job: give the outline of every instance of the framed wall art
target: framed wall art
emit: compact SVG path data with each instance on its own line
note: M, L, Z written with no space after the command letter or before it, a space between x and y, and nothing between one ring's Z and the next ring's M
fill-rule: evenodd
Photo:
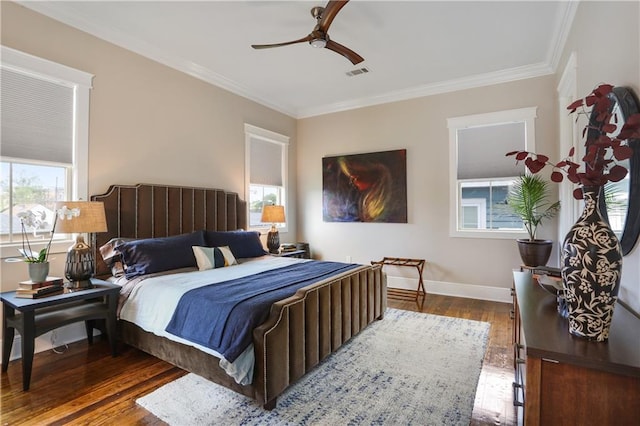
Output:
M327 157L323 157L323 221L328 222L372 222L407 223L407 196L406 149L388 151Z

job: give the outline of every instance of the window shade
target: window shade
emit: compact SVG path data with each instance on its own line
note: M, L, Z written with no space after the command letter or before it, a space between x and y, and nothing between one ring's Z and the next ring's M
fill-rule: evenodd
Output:
M282 144L265 141L260 139L252 138L250 144L250 180L252 184L275 186L283 186L282 159Z
M1 134L0 155L22 159L46 161L71 164L73 159L73 107L74 95L73 88L2 68L0 78L0 97L2 114L1 119Z
M523 161L516 165L515 157L505 157L507 152L526 149L525 122L512 123L462 129L457 130L458 154L458 164L457 179L476 179L510 177L522 175L525 171Z

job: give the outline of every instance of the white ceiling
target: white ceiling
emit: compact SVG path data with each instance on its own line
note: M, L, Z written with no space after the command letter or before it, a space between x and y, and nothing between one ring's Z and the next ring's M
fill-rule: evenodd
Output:
M309 10L316 5L324 6L326 0L313 1L85 1L19 2L24 6L101 38L297 118L473 87L544 75L554 72L576 9L576 1L375 1L353 0L340 11L329 30L332 39L350 48L366 59L355 67L345 58L327 49L315 49L306 43L255 51L249 45L283 42L306 37L316 24ZM366 66L370 72L349 78L346 72Z

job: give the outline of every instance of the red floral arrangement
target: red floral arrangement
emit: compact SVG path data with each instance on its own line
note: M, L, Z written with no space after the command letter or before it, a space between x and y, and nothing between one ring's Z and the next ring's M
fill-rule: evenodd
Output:
M601 84L583 99L576 100L566 108L572 113L585 114L589 120L583 131L582 136L585 141L586 153L582 159L584 167L583 171L580 171L581 164L571 161L576 149L571 148L567 157L556 163L550 162L548 156L527 151L511 151L505 156L515 156L517 162L524 160L524 164L533 174L537 173L547 166L551 166L553 170L550 177L553 182L562 182L565 175L569 181L584 186L604 186L608 181L617 182L625 178L628 172L625 167L616 162L631 158L634 150L626 144L628 139L640 138L640 113L628 116L617 135L613 133L619 128L619 118L614 109L614 99L610 96L614 86L607 84ZM582 199L582 189L578 188L572 193L576 199Z

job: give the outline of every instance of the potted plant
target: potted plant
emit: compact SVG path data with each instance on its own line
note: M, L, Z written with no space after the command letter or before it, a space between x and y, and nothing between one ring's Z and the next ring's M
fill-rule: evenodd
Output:
M599 199L607 182L616 182L623 179L629 171L618 162L631 158L633 150L628 144L627 140L640 138L640 113L624 117L616 111L617 97L616 91L629 91L603 83L584 98L576 101L566 108L571 112L587 116L587 122L582 135L585 140L585 154L579 163L573 161L574 149L570 150L567 157L556 163L550 162L548 156L526 151L515 151L505 154L523 162L534 175L547 166L552 167L551 180L560 183L565 176L579 187L574 190L574 198L585 200L583 213L569 231L562 246L561 274L568 310L569 333L596 341L606 341L619 289L622 265L622 252L618 238L600 214Z
M546 219L551 219L556 215L560 207L560 201L552 203L548 202L549 195L548 182L537 175L524 175L519 177L511 188L507 197L507 204L512 211L520 217L529 237L517 240L520 255L524 265L533 267L546 265L551 253L553 241L536 238L537 227Z
M31 281L36 282L40 282L45 281L49 272L49 254L57 220L57 211L54 217L52 228L47 246L36 253L32 250L26 229L28 227L32 229L34 233L39 229L46 225L45 220L46 216L44 212L34 212L30 210L17 214L21 222L22 244L22 248L18 250L22 254L24 262L28 263L28 270Z

